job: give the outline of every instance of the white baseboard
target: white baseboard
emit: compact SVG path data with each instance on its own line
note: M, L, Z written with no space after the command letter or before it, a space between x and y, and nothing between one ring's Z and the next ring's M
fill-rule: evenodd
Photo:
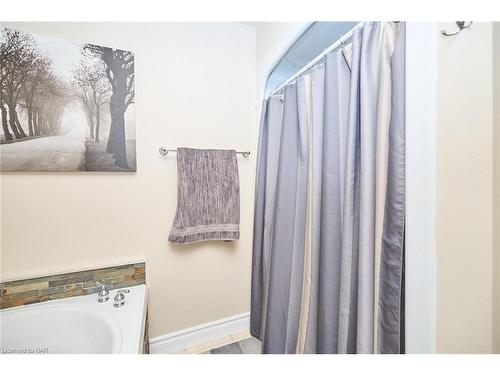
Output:
M168 334L156 337L150 339L150 352L153 354L167 354L176 353L186 349L201 345L211 341L217 340L249 330L250 326L250 313L244 313L222 319Z

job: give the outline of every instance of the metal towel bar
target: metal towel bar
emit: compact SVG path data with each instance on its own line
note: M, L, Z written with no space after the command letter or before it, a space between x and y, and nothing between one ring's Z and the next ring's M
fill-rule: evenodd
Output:
M162 147L159 148L159 151L160 155L164 156L168 154L170 152L177 152L177 150L175 149L167 149L167 148L162 146ZM242 157L248 158L250 154L250 151L236 151L236 154L240 154L244 156Z

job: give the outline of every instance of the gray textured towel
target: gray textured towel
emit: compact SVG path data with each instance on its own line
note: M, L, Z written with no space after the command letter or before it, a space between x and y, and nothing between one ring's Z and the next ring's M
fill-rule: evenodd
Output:
M169 241L176 243L190 243L211 240L232 240L239 239L239 221L240 213L238 168L235 150L218 150L179 148L177 152L177 176L178 180L177 209L172 229L169 236Z

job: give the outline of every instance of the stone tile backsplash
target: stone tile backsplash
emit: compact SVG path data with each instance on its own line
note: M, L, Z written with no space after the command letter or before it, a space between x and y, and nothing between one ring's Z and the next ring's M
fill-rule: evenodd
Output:
M108 286L109 290L145 284L145 262L139 263L82 271L42 277L4 282L0 283L0 309L24 305L62 298L71 297L90 294L98 292L100 287L96 284L96 281Z

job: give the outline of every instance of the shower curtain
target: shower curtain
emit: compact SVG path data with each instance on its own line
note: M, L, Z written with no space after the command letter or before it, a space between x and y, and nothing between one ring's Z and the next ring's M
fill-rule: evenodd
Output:
M351 44L326 56L325 61L285 88L283 97L273 96L263 101L260 131L256 182L251 307L251 334L262 341L263 353L404 353L404 288L403 284L405 205L405 24L392 22L367 22L354 31Z

